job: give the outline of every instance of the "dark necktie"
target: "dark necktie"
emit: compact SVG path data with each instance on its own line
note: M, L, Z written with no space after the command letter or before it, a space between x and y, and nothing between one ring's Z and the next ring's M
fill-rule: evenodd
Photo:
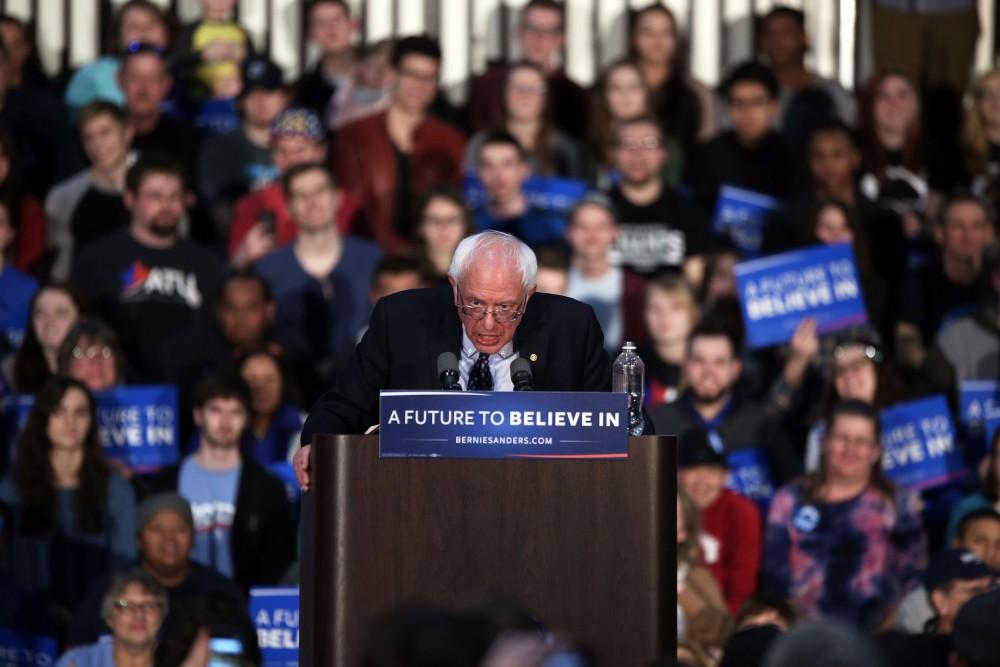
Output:
M469 390L493 390L493 380L490 369L489 360L489 354L485 353L480 353L479 357L471 369L469 380Z

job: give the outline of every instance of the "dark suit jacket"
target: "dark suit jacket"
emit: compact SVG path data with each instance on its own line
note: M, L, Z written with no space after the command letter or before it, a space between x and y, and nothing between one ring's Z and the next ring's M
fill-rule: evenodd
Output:
M332 389L322 396L313 409L303 429L302 443L310 443L314 434L360 434L378 421L379 391L383 389L435 389L440 387L436 360L442 352L458 353L461 347L462 325L455 308L451 286L442 286L399 293L381 299L375 307L368 330ZM515 332L514 343L520 357L528 359L533 373L533 388L538 391L611 391L610 361L603 347L603 334L591 307L566 297L537 293L530 298L523 318Z

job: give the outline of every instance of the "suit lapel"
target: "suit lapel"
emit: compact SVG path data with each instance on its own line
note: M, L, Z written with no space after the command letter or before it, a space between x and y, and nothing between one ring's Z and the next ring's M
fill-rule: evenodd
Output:
M533 385L536 390L544 390L548 389L547 374L547 353L549 346L546 308L538 308L537 295L533 295L529 300L523 320L515 332L514 341L519 357L528 360L532 371Z
M441 287L442 297L435 305L434 312L428 314L432 319L431 325L428 329L429 336L424 345L426 362L425 367L426 387L434 389L440 389L440 381L437 371L437 360L439 355L444 352L451 352L459 356L461 352L461 322L454 306L452 292L450 286L446 289Z

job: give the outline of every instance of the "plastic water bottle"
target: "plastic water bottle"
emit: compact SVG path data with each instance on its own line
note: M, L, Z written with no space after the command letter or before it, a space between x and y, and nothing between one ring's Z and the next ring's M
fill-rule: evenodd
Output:
M644 419L642 411L644 388L644 363L636 352L636 348L634 342L626 341L622 347L622 351L613 364L613 392L625 392L628 396L628 415L629 419L628 430L630 435L641 435L644 429Z

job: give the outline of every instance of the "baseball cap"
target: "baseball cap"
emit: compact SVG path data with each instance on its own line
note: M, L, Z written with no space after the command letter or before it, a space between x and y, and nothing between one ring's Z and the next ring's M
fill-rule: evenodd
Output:
M949 548L941 551L932 558L925 572L924 581L927 591L932 591L954 580L968 580L994 576L996 573L991 569L973 552L961 549Z
M254 89L271 90L279 90L284 88L284 79L282 69L266 57L258 56L252 56L247 59L243 68L243 95Z
M723 445L717 434L701 427L697 427L685 431L679 438L678 467L682 468L706 465L728 467L726 458L723 452Z
M151 496L143 501L136 510L136 520L137 532L141 531L150 520L160 511L169 510L177 512L194 532L194 523L192 511L190 505L186 499L176 492L168 491Z
M958 657L966 661L985 665L996 664L1000 655L1000 632L998 632L998 619L1000 619L1000 589L995 589L976 596L969 600L959 611L955 620L952 633L952 643Z
M317 115L312 111L298 107L292 107L281 112L272 123L271 132L272 138L289 137L302 137L310 139L316 142L323 142L326 138L324 129Z

